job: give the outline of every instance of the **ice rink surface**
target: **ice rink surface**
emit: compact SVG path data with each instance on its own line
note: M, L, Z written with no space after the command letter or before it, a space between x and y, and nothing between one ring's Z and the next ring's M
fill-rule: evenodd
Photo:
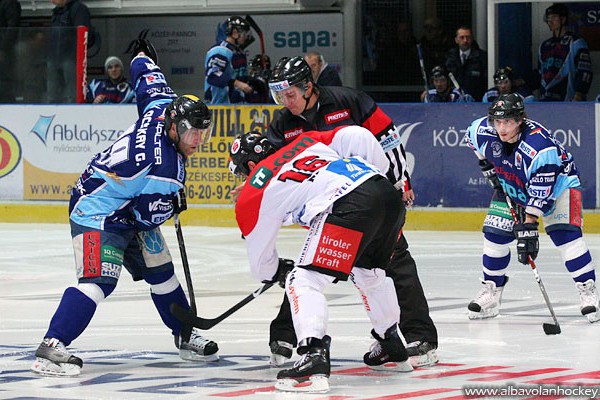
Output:
M562 335L550 336L543 334L542 323L552 321L530 268L517 264L514 252L509 272L511 279L504 292L501 316L490 320L468 321L466 305L480 289L482 235L478 232L406 232L439 334L439 365L404 374L380 373L368 370L361 361L371 343L370 326L356 290L349 282L332 285L325 291L329 302L332 368L329 393L300 395L276 392L273 387L277 370L269 367L268 329L270 320L275 316L283 294L282 288L274 287L228 319L206 332L206 336L218 342L221 358L219 362L203 364L184 362L178 356L170 333L162 324L149 296L149 287L143 282L133 282L125 271L114 293L100 305L88 329L70 346L71 352L85 360L81 375L75 378L53 378L37 376L29 370L36 349L65 288L76 283L69 225L0 224L0 399L7 399L265 399L313 399L318 400L373 399L464 399L464 387L514 388L525 387L538 389L521 398L566 398L570 392L543 397L541 391L550 388L600 388L600 323L592 325L579 313L579 297L575 287L548 238L543 235L537 265L562 327ZM217 316L261 285L250 276L243 243L236 228L183 227L200 316L211 318ZM281 257L295 258L305 234L301 229L283 230L278 243ZM180 282L186 287L173 225L166 225L162 229L171 250ZM600 258L600 235L585 235L595 261Z

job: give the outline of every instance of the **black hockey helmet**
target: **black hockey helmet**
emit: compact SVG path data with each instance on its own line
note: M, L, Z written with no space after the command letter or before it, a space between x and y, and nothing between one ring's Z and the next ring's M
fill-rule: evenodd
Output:
M234 29L238 30L240 32L246 32L250 31L250 25L247 20L239 16L231 16L226 20L225 27L225 34L230 37Z
M496 84L501 81L508 79L508 80L512 81L513 77L512 67L506 66L506 67L497 69L494 74L493 79Z
M501 94L498 98L490 107L488 113L488 118L491 122L495 119L512 119L519 120L525 117L523 99L519 94L513 93L510 94Z
M545 22L547 22L549 15L558 15L561 17L567 17L568 19L569 14L569 10L567 6L565 4L561 3L554 3L545 10L544 19Z
M213 126L211 112L202 100L193 95L184 95L179 97L169 104L165 111L165 128L167 132L171 128L172 124L176 125L178 135L179 139L189 129L195 128L201 131L202 135L201 141L203 144L208 142L212 133Z
M313 77L310 67L306 62L302 56L297 56L284 61L280 60L273 70L273 74L269 80L269 86L273 98L277 104L282 104L280 97L278 93L293 86L298 86L305 91L308 89L308 82L314 83Z
M444 77L448 80L449 74L449 73L446 67L442 65L437 65L439 66L436 66L432 69L430 74L432 79L437 78Z
M256 131L251 131L236 137L230 148L230 156L229 169L233 174L238 175L248 176L250 172L248 165L249 160L257 163L261 161L271 154L275 152L274 146L268 141L266 137Z

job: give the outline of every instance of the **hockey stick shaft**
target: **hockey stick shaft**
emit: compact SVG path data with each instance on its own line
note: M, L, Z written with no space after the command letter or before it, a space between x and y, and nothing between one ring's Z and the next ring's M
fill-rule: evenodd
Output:
M261 47L261 51L263 68L266 68L265 45L265 43L263 33L261 29L256 22L250 15L246 15L246 19L248 22L258 35L259 37Z
M173 218L180 252L181 255L183 268L187 286L189 296L190 304L190 312L195 315L197 310L194 291L192 281L184 239L182 230L180 222L179 214L175 213Z
M421 45L422 44L417 43L416 46L417 46L420 68L424 84L425 91L427 92L429 89L428 83L427 76L424 64L424 59L422 54Z
M233 306L217 317L212 319L204 318L194 315L192 315L183 308L177 304L171 304L171 312L181 321L194 327L204 330L208 330L227 318L253 300L271 287L274 283L265 283L265 284L250 294Z

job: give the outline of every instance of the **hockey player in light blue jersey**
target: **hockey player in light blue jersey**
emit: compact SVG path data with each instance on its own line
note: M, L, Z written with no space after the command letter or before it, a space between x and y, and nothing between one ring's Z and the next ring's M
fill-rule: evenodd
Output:
M69 353L65 347L82 334L90 322L99 303L111 294L115 288L124 266L136 281L144 279L150 286L151 297L163 322L173 334L181 358L192 361L218 361L218 348L216 343L204 338L189 327L185 327L170 313L170 304L175 303L189 309L187 298L175 274L172 259L159 227L176 212L181 212L176 197L185 184L185 159L210 139L212 128L211 114L205 104L195 96L189 95L178 97L167 84L164 75L156 63L156 53L152 45L143 38L134 42L131 65L132 81L135 86L139 119L107 149L93 157L76 183L71 196L69 211L78 285L66 289L43 340L35 354L36 358L31 370L45 375L74 376L79 374L83 363L81 359Z
M542 220L547 233L556 247L579 292L581 313L591 322L599 321L600 317L599 297L595 284L595 266L582 234L583 217L582 210L581 181L572 156L552 135L546 128L526 116L522 97L516 94L503 94L490 107L488 116L474 121L468 129L466 137L468 144L477 154L481 168L496 190L484 222L483 273L482 289L477 296L468 306L470 320L498 316L502 293L507 282L506 272L510 259L510 244L517 237L517 253L520 264L528 264L528 258L535 259L538 253L538 219ZM514 224L504 193L508 195L520 215L519 223Z
M233 16L228 18L225 24L226 39L210 48L206 54L205 65L205 79L204 90L206 103L215 105L220 104L240 103L245 101L245 94L253 94L253 88L248 84L247 57L242 47L250 37L250 25L243 17Z

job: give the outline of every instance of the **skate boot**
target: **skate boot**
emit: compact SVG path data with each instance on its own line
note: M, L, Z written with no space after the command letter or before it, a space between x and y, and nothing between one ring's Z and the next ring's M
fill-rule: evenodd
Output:
M31 368L34 372L44 375L53 376L60 376L69 377L79 375L83 364L81 359L70 354L64 345L60 340L53 338L44 338L35 353L36 359Z
M363 359L365 364L370 368L376 370L380 370L400 372L409 372L414 370L408 359L408 353L398 333L396 323L385 332L385 338L381 338L374 330L370 331L372 335L377 341L372 344L369 352L365 353Z
M468 306L469 314L469 319L481 319L492 318L499 315L502 293L506 284L508 281L508 277L505 277L505 286L497 287L495 283L496 282L484 280L481 282L483 286L476 298L471 301Z
M425 367L430 366L436 364L439 360L436 351L437 345L429 342L423 341L415 341L407 344L406 348L410 363L414 368L419 367Z
M579 291L580 299L580 308L582 315L586 316L589 322L593 323L600 320L600 309L598 292L596 288L595 283L593 280L590 279L583 283L577 282L576 286Z
M273 341L268 345L270 346L271 354L269 362L271 367L280 367L292 357L293 351L294 346L290 343L283 341Z
M275 388L281 391L292 392L319 393L325 393L329 391L329 385L328 380L330 372L329 344L331 339L326 335L322 340L314 338L307 339L307 344L298 348L298 354L302 355L301 359L296 362L292 368L279 371Z
M175 337L175 344L179 351L180 358L187 361L202 361L206 362L217 361L219 360L217 343L206 338L200 335L198 329L193 328L188 342L182 342L181 336Z

